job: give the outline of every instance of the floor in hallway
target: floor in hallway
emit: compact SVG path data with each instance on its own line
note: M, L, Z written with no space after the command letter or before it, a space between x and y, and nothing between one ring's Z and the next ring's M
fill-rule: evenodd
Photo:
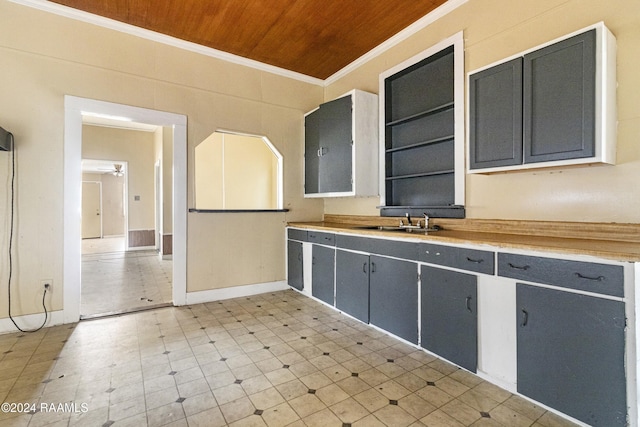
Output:
M35 404L30 413L0 412L0 426L208 426L515 426L558 427L572 424L525 400L480 379L437 358L344 315L294 291L283 291L249 297L189 306L163 308L49 328L33 334L11 334L0 336L0 401ZM56 412L47 410L60 402L72 402L76 407Z
M83 318L138 310L165 304L172 303L172 261L162 259L155 250L132 251L108 251L118 247L118 239L92 239L83 241L81 301L81 314Z

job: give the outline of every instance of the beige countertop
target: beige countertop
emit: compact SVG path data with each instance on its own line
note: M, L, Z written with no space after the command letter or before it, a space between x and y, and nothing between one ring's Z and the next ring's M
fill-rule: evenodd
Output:
M387 219L377 218L378 224L370 224L376 217L363 221L361 217L354 217L350 223L350 217L331 216L322 222L291 222L288 226L306 229L311 229L329 232L346 232L375 237L412 238L436 243L440 242L479 245L485 244L499 247L552 252L563 254L573 254L588 255L616 261L640 262L640 242L636 241L636 230L640 225L632 224L617 224L542 223L553 235L541 235L530 222L522 221L479 221L486 226L487 231L478 231L479 225L472 220L463 220L459 223L454 220L434 220L436 224L441 225L444 229L434 232L407 232L374 230L363 228L367 225L397 225L397 219L392 223ZM607 236L608 229L612 239L604 239L600 236ZM517 233L518 229L525 230L523 234ZM559 232L557 226L564 231Z

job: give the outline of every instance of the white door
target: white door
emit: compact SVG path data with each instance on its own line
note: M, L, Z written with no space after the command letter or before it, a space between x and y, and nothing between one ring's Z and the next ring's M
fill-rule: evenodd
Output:
M101 182L94 182L82 181L82 239L95 238L102 238L101 208Z

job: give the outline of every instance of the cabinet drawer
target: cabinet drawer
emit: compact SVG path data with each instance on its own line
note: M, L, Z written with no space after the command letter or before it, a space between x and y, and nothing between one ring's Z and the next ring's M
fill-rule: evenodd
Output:
M419 260L424 262L462 269L475 272L494 275L494 253L489 251L485 251L463 248L440 245L428 244L421 244L419 252L420 256Z
M308 231L307 236L307 240L312 243L322 244L330 246L335 246L335 236L333 233L329 233L313 231Z
M498 253L498 275L506 277L559 286L579 290L620 297L624 297L624 272L622 266L575 261L511 254Z
M417 260L417 255L418 244L413 242L396 241L390 240L351 236L338 235L336 238L336 245L341 248L355 250L373 254L383 255L393 257L410 260Z
M307 241L307 230L289 229L287 231L288 239L302 241Z

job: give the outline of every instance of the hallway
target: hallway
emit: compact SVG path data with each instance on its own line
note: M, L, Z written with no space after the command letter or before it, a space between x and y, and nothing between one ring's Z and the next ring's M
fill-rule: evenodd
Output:
M83 239L81 307L81 319L122 313L166 305L172 303L172 260L162 260L155 250L130 251L124 252L123 238L107 238L103 239Z

